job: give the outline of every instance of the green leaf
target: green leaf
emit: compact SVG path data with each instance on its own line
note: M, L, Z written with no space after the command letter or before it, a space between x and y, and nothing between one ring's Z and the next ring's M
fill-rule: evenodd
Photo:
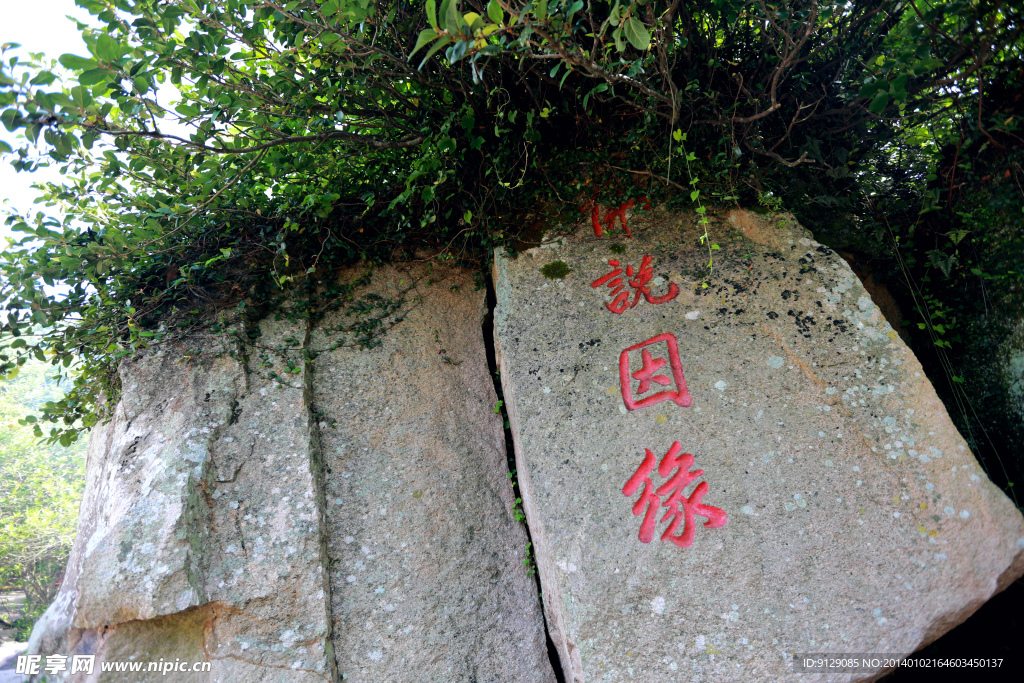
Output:
M84 71L78 78L79 83L84 87L91 86L104 81L110 77L111 73L109 69L105 68L97 68Z
M115 62L120 56L121 52L119 44L112 38L108 35L102 34L97 38L96 45L96 53L99 58L106 62Z
M622 34L624 27L620 26L614 30L612 35L618 52L624 52L626 48L626 43L623 39Z
M561 80L559 84L559 90L563 86L565 81L572 72L572 68L568 68L570 69L567 69Z
M906 83L909 77L907 74L902 74L894 79L890 89L896 101L905 101L907 98Z
M889 101L889 93L884 91L878 93L871 102L869 106L869 111L872 113L877 115L882 113L888 105Z
M423 47L438 37L438 32L431 28L420 31L415 47L410 54L410 58Z
M497 0L490 0L487 7L487 14L491 21L497 24L501 24L503 19L503 11Z
M428 22L435 31L440 31L436 16L436 5L435 0L427 0L426 5L426 11Z
M452 44L446 52L446 57L451 65L465 57L470 42L467 40L458 40Z
M56 80L56 76L52 73L48 71L41 71L30 80L31 85L49 85Z
M449 0L445 20L445 27L448 32L457 32L462 22L462 16L458 9L458 4L457 0Z
M919 76L929 73L943 64L938 59L930 58L916 63L911 67L915 75Z
M642 22L631 15L624 24L624 30L626 39L638 50L646 50L650 47L651 37L649 32Z
M864 84L860 89L858 93L858 97L863 98L871 98L882 88L886 87L887 84L884 80L878 79Z
M696 201L699 196L700 192L699 190L693 190L690 194L691 201Z
M538 21L543 21L546 19L548 10L548 0L540 0L535 6L534 13Z
M619 0L616 0L610 12L609 17L610 22L615 25L619 25L620 21L621 11L620 4Z
M95 61L91 59L82 57L72 54L65 54L58 58L58 61L65 67L72 70L84 70L96 67Z
M175 106L175 111L183 116L190 117L198 116L200 114L200 110L194 105L183 103Z
M433 46L429 49L424 58L417 69L421 69L424 65L434 54L452 41L451 36L443 36L435 42Z
M0 120L8 131L15 131L15 120L18 116L18 112L12 109L5 109L0 115Z

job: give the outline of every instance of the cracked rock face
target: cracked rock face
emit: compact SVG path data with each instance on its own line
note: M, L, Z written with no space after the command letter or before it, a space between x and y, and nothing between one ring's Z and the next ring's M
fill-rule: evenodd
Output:
M92 432L78 533L59 595L32 633L31 653L98 654L96 672L71 676L74 681L168 681L161 672L99 674L99 662L177 660L210 663L209 672L181 674L198 681L284 682L414 680L553 681L535 583L523 565L527 533L514 517L501 424L482 337L483 297L464 273L405 273L384 269L371 277L373 296L404 300L394 317L403 316L371 351L337 343L336 327L348 324L341 309L329 314L312 330L305 320L278 316L262 321L254 342L241 345L226 338L188 343L199 355L168 343L121 366L122 396L111 421Z
M434 681L553 682L535 583L524 567L527 539L525 529L514 518L501 419L494 410L497 400L483 345L484 292L475 290L471 277L385 271L375 275L371 288L384 302L406 298L412 303L402 320L370 351L335 345L330 331L346 323L341 311L329 314L313 335L311 347L318 351L313 386L318 408L337 422L322 429L323 454L328 471L326 490L332 614L338 669L347 681Z
M512 258L497 254L495 330L503 389L516 447L518 474L540 571L546 617L567 681L775 681L798 672L800 653L910 653L951 629L1024 571L1024 521L1013 505L988 479L952 423L914 356L884 319L846 263L791 220L743 215L710 226L717 243L711 287L701 287L710 254L689 217L658 216L630 221L635 239L595 240L582 232ZM843 680L871 680L883 672L875 667Z
M292 385L258 380L221 345L210 343L197 359L184 360L169 347L121 366L123 396L110 423L95 430L89 444L86 490L67 574L58 597L34 630L31 645L38 653L99 654L103 661L181 659L212 662L211 680L329 680L333 675L328 619L322 508L317 502L317 469L307 392L300 379ZM264 323L259 343L271 346L294 333L292 326L269 321Z

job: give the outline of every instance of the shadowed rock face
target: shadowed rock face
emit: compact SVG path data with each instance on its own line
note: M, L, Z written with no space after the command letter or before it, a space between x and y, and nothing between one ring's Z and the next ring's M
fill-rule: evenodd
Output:
M207 672L182 674L196 681L391 681L416 680L553 681L535 586L523 565L526 531L513 517L502 430L482 337L483 296L463 273L434 274L432 286L414 274L385 270L375 274L370 288L383 297L408 288L405 317L374 350L362 351L335 344L341 313L330 314L313 330L302 320L264 320L255 343L239 347L225 338L189 341L187 348L203 351L183 359L185 347L162 346L121 366L123 394L110 423L93 431L79 529L61 592L32 634L31 652L98 655L97 661L208 661ZM74 675L75 681L170 680L160 673L98 673ZM458 361L446 364L437 353L440 344Z
M630 222L635 238L614 246L582 233L509 259L497 254L495 330L504 393L516 446L518 473L541 577L546 618L568 681L777 681L798 671L794 653L910 653L959 623L1024 571L1024 520L1007 498L991 484L951 422L915 359L842 259L789 219L766 220L747 215L732 234L724 222L710 227L717 243L711 287L701 287L710 254L687 217L663 216ZM564 262L565 279L546 278L541 271L552 262ZM855 673L848 680L870 680L883 672L879 667Z

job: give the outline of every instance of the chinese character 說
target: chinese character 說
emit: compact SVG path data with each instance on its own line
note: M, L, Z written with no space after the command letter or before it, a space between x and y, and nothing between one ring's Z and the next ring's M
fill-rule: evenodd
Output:
M682 548L689 548L693 543L695 531L695 517L702 517L708 520L703 526L710 529L722 527L727 523L727 515L722 509L701 503L710 488L707 482L699 483L689 497L683 496L686 487L704 474L703 470L690 470L694 463L693 455L688 453L680 454L682 446L676 440L656 469L662 478L668 478L667 482L655 490L650 476L655 466L655 455L647 448L644 461L623 487L623 494L630 498L643 486L643 491L631 510L635 516L644 515L639 534L639 540L643 543L650 543L654 536L658 512L662 506L668 509L661 519L661 523L671 520L661 537L661 541L669 541ZM680 534L675 533L682 522L683 529Z
M682 407L692 406L692 399L688 391L679 356L677 340L672 333L663 333L643 342L630 347L620 353L619 366L622 395L626 408L630 411L649 406L669 399ZM631 373L631 352L640 351L641 368ZM664 341L667 347L667 358L653 356L652 349L660 355L661 347L657 346ZM652 383L671 388L645 396L652 388ZM666 374L656 374L667 362ZM633 390L634 380L639 380L635 395Z
M596 288L606 284L612 289L613 300L606 303L607 308L614 313L619 314L630 308L635 307L642 296L651 304L659 304L667 302L675 298L679 292L679 288L675 283L670 283L666 294L660 297L655 297L652 293L648 284L653 276L653 269L651 265L652 256L644 255L640 268L635 273L632 264L625 267L626 278L621 277L623 270L618 260L609 260L608 265L612 266L612 271L594 281L591 286ZM631 292L625 288L627 284L634 289L632 302L629 301Z

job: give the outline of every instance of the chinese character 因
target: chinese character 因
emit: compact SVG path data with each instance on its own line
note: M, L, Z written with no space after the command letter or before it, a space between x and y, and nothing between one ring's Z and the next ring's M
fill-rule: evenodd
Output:
M704 474L703 470L690 470L694 463L693 455L688 453L680 455L681 445L676 440L658 466L658 474L663 478L668 478L667 482L655 490L650 476L655 466L655 455L647 448L644 461L623 487L623 494L630 498L643 486L643 492L632 508L634 515L644 515L639 534L639 540L643 543L650 543L654 536L658 512L661 506L668 508L660 522L672 521L661 536L661 540L671 542L682 548L689 548L693 543L695 531L695 517L699 516L707 519L703 526L710 529L724 526L727 521L726 513L722 509L701 503L709 488L707 481L699 483L689 497L684 496L684 488ZM681 523L683 527L681 533L675 534Z
M634 273L633 265L627 265L625 269L626 277L620 277L623 271L618 260L609 260L608 264L613 268L611 272L595 280L591 286L596 288L606 284L612 289L613 299L606 303L606 307L614 313L619 314L630 308L635 307L642 296L651 304L661 304L673 299L679 294L679 288L675 283L670 283L666 294L660 297L655 297L652 293L648 284L653 277L653 269L650 264L652 259L650 255L644 255L639 270ZM634 290L632 302L629 301L631 292L625 288L627 284Z
M619 364L621 388L623 398L626 408L631 411L667 400L671 400L681 407L692 406L692 399L688 391L678 351L678 342L672 333L664 333L626 349L620 353ZM641 368L631 373L631 352L640 351ZM663 341L666 345L667 357L656 357L651 353L652 349L661 355L661 350L658 345ZM646 396L654 384L670 388ZM634 380L640 381L634 394L633 388ZM669 367L664 370L665 374L657 374L667 363Z

